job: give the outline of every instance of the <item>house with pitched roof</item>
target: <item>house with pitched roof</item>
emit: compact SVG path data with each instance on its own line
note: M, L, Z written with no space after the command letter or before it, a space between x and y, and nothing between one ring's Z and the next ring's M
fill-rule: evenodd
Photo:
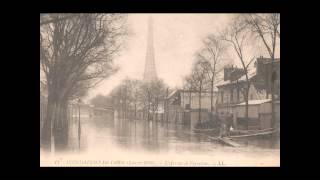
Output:
M280 59L277 59L273 62L274 72L271 72L271 60L268 58L259 57L255 63L255 67L249 70L248 75L250 83L249 93L248 97L249 101L248 116L249 119L245 119L245 107L244 88L247 82L243 69L231 66L225 67L224 72L224 80L217 85L218 90L217 105L217 112L220 117L233 116L233 127L237 129L264 129L270 127L271 115L271 81L274 80L274 84L276 103L276 117L280 117Z

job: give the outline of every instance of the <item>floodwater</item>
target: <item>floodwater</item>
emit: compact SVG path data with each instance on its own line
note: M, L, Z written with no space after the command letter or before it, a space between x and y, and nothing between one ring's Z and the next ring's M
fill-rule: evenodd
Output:
M45 153L41 151L40 156L41 161L40 166L280 166L280 153L279 140L267 139L248 139L236 141L243 147L236 148L222 145L216 142L211 142L206 134L193 133L189 126L171 123L172 124L141 120L94 118L88 119L81 119L81 127L80 146L79 144L77 127L79 122L74 121L72 126L74 130L70 132L69 145L70 143L69 151L62 153Z

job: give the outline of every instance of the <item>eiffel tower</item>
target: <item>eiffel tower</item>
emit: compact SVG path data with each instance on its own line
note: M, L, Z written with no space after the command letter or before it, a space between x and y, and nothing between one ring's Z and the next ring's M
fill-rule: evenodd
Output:
M145 66L144 72L143 81L147 82L151 82L156 80L157 78L157 74L155 64L155 59L153 41L153 20L151 16L149 16L148 23L148 33L146 57Z

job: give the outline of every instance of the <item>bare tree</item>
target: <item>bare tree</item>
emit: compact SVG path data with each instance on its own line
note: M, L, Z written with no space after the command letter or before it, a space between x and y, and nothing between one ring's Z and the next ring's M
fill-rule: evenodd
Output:
M274 93L275 79L274 64L277 47L277 39L281 40L280 39L280 14L275 13L273 14L249 14L241 15L241 17L243 21L255 36L257 36L263 43L271 59L271 70L272 74L271 83L271 92L272 120L272 124L273 128L276 124L275 123L275 107L274 102L275 96L274 98L275 91Z
M55 23L59 21L63 21L67 19L69 19L77 15L75 14L66 14L59 16L52 16L49 14L40 14L40 26L45 25L52 23Z
M139 101L138 97L139 93L139 89L141 85L141 82L138 80L130 80L129 88L130 90L130 97L129 101L132 102L134 111L134 118L137 119L137 108Z
M244 90L243 93L245 101L245 118L248 119L249 98L250 82L248 69L250 64L254 61L254 57L250 59L246 57L249 55L247 54L246 49L246 48L250 39L250 37L249 33L246 29L246 25L240 21L239 22L239 18L235 18L230 26L228 26L221 36L222 40L223 40L229 43L234 51L239 60L240 60L243 71L245 75L245 85L242 89Z
M210 89L211 93L210 96L211 108L211 112L213 112L213 99L214 85L216 78L217 74L223 70L222 65L223 57L226 52L226 47L223 41L213 34L209 34L203 41L204 48L198 53L199 58L208 61L210 66L209 65L208 78L210 79L211 85Z
M137 109L138 99L138 93L140 86L141 82L139 80L129 79L125 79L122 86L124 86L126 90L124 96L125 100L124 101L125 108L124 110L125 114L130 114L133 108L134 110L134 117L136 118ZM132 118L131 116L130 118Z
M187 89L189 92L189 103L191 109L192 99L192 91L196 91L196 83L195 83L193 78L191 73L190 75L189 75L184 78L184 82L183 89Z
M162 80L158 79L159 80L148 82L143 82L140 89L139 97L141 104L143 104L147 117L148 121L150 118L150 112L152 112L152 117L154 120L156 112L158 111L159 105L165 101L167 86Z
M203 123L201 121L201 101L202 91L207 87L208 79L207 80L206 75L210 69L210 64L209 62L202 59L197 59L193 67L191 75L187 79L189 85L191 89L193 89L199 92L199 104L198 119L199 123Z
M68 101L75 99L84 94L90 88L95 86L105 78L109 77L115 70L112 65L112 61L121 48L122 43L121 38L126 34L125 27L126 15L110 14L73 14L73 17L65 18L66 14L49 14L50 19L62 19L48 23L40 26L40 58L41 70L44 72L48 89L48 112L42 136L42 144L45 149L50 148L51 130L53 127L53 134L55 138L55 147L63 149L67 144L67 131L66 112Z

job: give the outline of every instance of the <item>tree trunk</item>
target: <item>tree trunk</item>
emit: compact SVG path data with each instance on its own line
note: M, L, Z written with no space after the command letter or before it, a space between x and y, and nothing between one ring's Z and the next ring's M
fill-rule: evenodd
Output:
M271 119L272 117L271 122L271 126L272 128L276 128L275 111L275 105L274 100L275 102L274 89L274 77L272 77L271 82L271 116L272 114ZM273 61L272 64L272 76L274 76L273 67Z
M212 78L211 85L211 98L210 96L211 100L211 109L210 109L212 114L213 110L213 96L214 82L214 78Z
M271 87L271 112L272 116L271 123L273 128L276 128L275 110L275 106L274 103L275 105L274 88L274 83L276 78L275 76L274 67L275 53L276 39L277 29L278 28L274 27L274 30L273 35L274 33L273 40L272 53L271 60L272 58L271 67L272 76Z
M192 93L191 95L191 88L189 91L189 102L190 108L191 110L191 106L192 100L191 101L192 96L191 98Z
M247 122L249 120L249 116L248 112L249 108L249 89L250 85L249 82L245 92L245 98L244 96L245 100L245 118Z
M54 121L53 131L55 148L56 148L56 151L64 150L67 148L68 142L68 131L67 112L67 102L65 101L60 101L56 103L55 113L56 115Z
M136 102L135 104L135 119L137 119L136 112L137 114Z
M211 115L213 111L213 97L214 85L215 73L216 65L216 61L215 61L213 69L212 77L211 84Z
M52 122L53 113L54 105L49 95L47 105L47 115L44 119L42 130L41 139L41 144L43 149L48 151L49 150L51 149L51 138L52 134L51 129L53 120Z
M272 127L275 128L276 128L275 115L275 107L274 102L275 96L274 98L274 93L272 93L271 103L271 107L272 119ZM275 83L272 83L272 87L274 84ZM275 88L272 88L272 92L273 90Z
M50 150L51 148L51 144L54 143L54 147L58 150L62 150L66 148L67 144L68 136L68 132L67 111L67 102L65 101L59 101L55 98L50 95L49 95L48 99L47 110L47 115L45 119L42 132L42 136L41 143L44 150ZM54 138L54 142L51 142L51 137L53 136Z
M202 81L200 81L200 86L199 99L199 114L198 115L200 125L201 123L201 99L202 85Z
M147 119L149 122L150 117L149 119L150 113L149 114L150 111L150 102L148 101L147 115Z
M246 92L245 99L245 117L247 120L249 116L248 113L249 105L248 100L249 102L248 93L249 92Z

